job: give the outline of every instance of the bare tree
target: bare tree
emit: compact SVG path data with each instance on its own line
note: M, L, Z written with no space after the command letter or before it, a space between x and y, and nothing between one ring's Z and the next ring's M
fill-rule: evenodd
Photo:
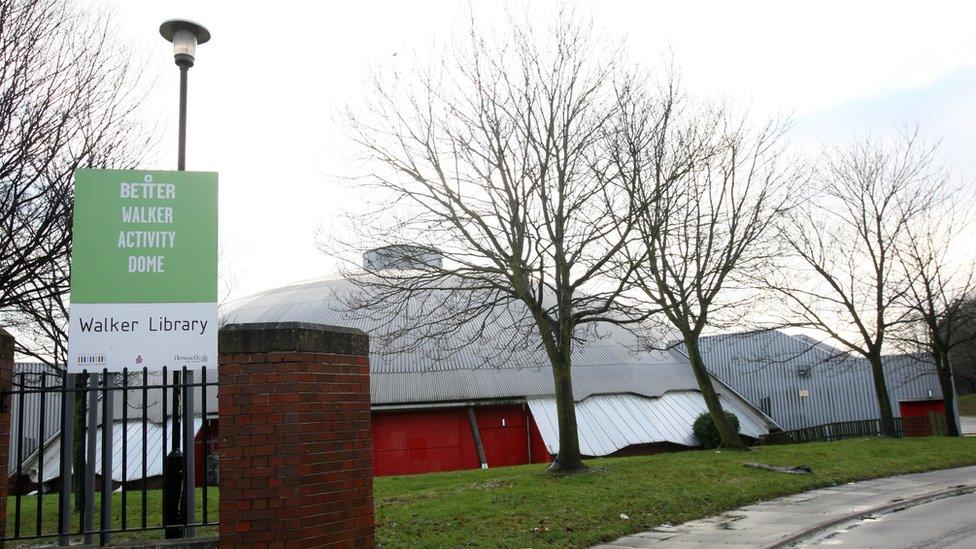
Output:
M958 258L960 248L959 233L970 225L971 211L973 200L950 186L943 180L933 182L934 190L942 195L939 201L942 207L907 227L896 248L898 259L907 288L902 297L903 306L907 308L908 322L894 336L913 350L921 350L931 357L937 373L942 391L949 436L960 436L955 399L956 392L954 368L951 359L956 349L976 340L976 308L971 306L971 301L976 294L976 281L972 257Z
M901 275L896 246L910 226L925 218L937 199L934 184L942 179L943 174L935 162L935 147L925 144L915 132L903 134L898 140L866 139L858 141L848 148L830 147L825 149L814 179L816 194L806 207L792 213L779 234L791 250L786 267L765 281L783 299L787 312L784 325L815 329L828 335L851 353L863 356L870 365L880 414L882 432L889 436L894 434L893 414L881 358L892 331L908 319L901 302L908 289Z
M57 293L41 298L19 303L7 319L17 331L19 336L16 348L17 353L30 357L57 371L64 371L67 359L68 313L68 294Z
M0 312L8 312L19 305L67 293L71 235L72 182L74 169L85 167L129 167L146 146L146 138L138 134L133 114L137 102L132 93L138 79L125 57L119 56L113 42L109 18L89 16L68 3L51 0L11 0L0 3L0 236Z
M640 176L631 178L637 185L633 193L642 207L637 210L638 238L628 250L638 289L660 311L669 329L680 335L709 412L719 431L723 447L742 448L742 441L726 416L702 357L699 341L702 330L732 324L743 310L747 310L755 294L745 291L750 275L767 268L775 249L773 224L789 206L791 186L797 181L797 171L783 167L781 140L787 126L775 121L753 131L743 121L733 119L724 108L699 108L681 103L672 104L665 127L650 141L633 144L645 162Z
M67 317L74 171L79 168L99 167L132 168L149 146L149 134L143 133L135 117L141 76L115 46L111 18L105 13L89 13L67 2L52 0L12 0L0 2L0 320L18 329L18 351L63 372L67 343ZM77 436L72 460L76 471L85 469L84 437ZM75 397L75 424L83 426L81 392ZM83 506L80 485L76 487L76 507Z
M563 12L549 28L539 29L516 22L494 41L478 33L473 22L467 40L433 69L377 80L370 116L351 116L352 132L373 169L365 181L384 202L350 224L356 239L333 245L332 254L348 243L354 251L380 247L383 255L413 265L409 270L383 269L386 259L364 269L368 276L349 276L361 289L360 310L384 311L380 316L415 338L452 338L462 344L491 331L508 330L513 345L542 346L553 373L560 448L550 470L573 471L582 469L572 384L573 348L584 328L602 322L627 322L634 319L619 307L629 277L618 277L614 260L633 231L632 174L610 160L609 150L620 145L619 130L638 95L634 75L623 69L620 53L596 39L592 27ZM444 261L428 260L435 253Z

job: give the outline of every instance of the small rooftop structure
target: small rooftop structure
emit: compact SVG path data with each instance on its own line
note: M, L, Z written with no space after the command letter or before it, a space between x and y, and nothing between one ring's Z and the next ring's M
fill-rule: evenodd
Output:
M416 269L420 270L432 268L442 268L443 256L437 249L415 245L402 244L381 247L372 249L363 254L363 267L370 272L385 269L400 269L405 270Z

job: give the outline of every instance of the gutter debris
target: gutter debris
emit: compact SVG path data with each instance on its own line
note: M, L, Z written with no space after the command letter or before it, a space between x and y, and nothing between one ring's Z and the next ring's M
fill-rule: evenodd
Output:
M746 467L788 474L797 474L799 475L812 474L812 469L808 466L777 466L758 463L752 463L748 462L743 464Z

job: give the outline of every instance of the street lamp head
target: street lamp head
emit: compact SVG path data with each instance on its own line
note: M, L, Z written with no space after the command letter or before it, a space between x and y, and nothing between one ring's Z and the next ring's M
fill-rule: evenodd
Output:
M175 62L178 66L186 68L192 67L194 63L196 45L206 43L211 37L209 31L200 24L187 20L168 20L160 26L160 34L174 45Z

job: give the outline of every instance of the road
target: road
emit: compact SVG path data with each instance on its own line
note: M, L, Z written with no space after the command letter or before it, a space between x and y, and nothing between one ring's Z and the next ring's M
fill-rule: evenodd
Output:
M793 546L799 538L806 547L838 546L852 548L871 547L976 547L976 491L976 465L961 468L897 476L836 485L749 505L714 516L677 525L662 525L647 531L619 538L598 547L609 549L665 547L669 549L753 549L758 547ZM860 521L856 518L901 508L905 503L950 495L958 492L966 493L879 516L871 521ZM824 532L813 537L803 537L813 531Z
M813 539L800 543L795 547L823 547L874 548L896 549L901 548L956 549L976 547L976 493L969 493L926 503L895 512L857 521L820 534Z

